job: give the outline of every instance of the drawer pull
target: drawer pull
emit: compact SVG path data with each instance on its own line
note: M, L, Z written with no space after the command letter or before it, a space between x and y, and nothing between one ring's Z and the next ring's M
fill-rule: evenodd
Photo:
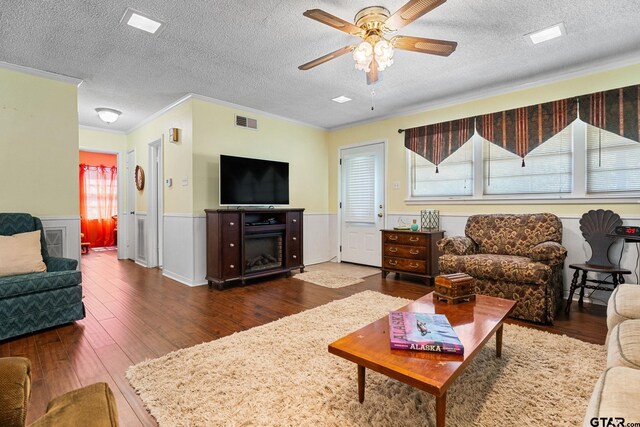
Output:
M295 241L298 239L296 237L292 237L292 240Z
M397 265L397 261L395 260L388 260L388 264L393 265L393 266Z
M391 247L390 249L389 247L389 252L395 253L399 250L395 247Z
M292 221L293 223L297 223L297 219L293 219Z
M418 242L419 240L419 238L417 237L410 237L409 241L410 240L412 242Z
M410 262L409 267L414 268L418 268L419 266L419 265L415 263L411 263Z
M398 240L398 236L396 235L389 235L388 237L388 241L389 240L395 241Z
M234 268L236 267L232 264L231 263L230 268L234 269L232 268Z
M235 246L234 243L230 243L229 245L230 247L234 247Z
M295 259L297 258L297 255L292 255L292 258Z
M419 254L419 250L413 249L412 248L409 252L411 253L409 254L415 255Z
M234 222L230 222L229 225L229 226L233 226L236 224Z

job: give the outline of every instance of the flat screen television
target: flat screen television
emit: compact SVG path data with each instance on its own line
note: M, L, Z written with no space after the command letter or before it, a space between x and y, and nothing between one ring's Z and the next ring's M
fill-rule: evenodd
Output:
M220 205L245 205L249 206L266 205L289 205L289 164L285 162L225 155L220 155L220 174L219 178L220 188Z

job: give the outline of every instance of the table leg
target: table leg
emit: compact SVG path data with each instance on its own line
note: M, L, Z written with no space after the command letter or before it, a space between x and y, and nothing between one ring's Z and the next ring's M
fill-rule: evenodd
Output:
M436 427L445 427L446 405L446 391L440 396L436 396Z
M360 365L357 366L358 378L358 393L359 403L363 403L364 399L365 383L365 367Z
M570 286L570 290L565 309L565 313L569 313L570 312L570 308L572 301L573 295L577 286L577 282L579 275L580 270L576 269L573 274L572 281Z
M580 287L580 291L579 298L578 302L579 306L582 306L585 292L585 287L587 280L587 270L583 271L582 276Z
M503 325L502 324L496 332L496 357L500 358L502 353L503 330Z

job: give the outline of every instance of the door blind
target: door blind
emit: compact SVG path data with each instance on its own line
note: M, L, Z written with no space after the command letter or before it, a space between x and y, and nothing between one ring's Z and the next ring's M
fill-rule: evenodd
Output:
M375 222L375 156L371 155L363 156L345 158L343 163L345 182L345 193L344 220L350 222L362 222L371 223Z

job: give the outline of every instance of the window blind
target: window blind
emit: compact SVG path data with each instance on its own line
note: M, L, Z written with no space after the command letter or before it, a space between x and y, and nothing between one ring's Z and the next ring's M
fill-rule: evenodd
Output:
M526 166L522 167L521 159L512 153L483 139L483 155L484 163L483 184L484 194L488 195L529 194L547 194L570 193L572 189L572 127L570 126L529 152L526 158Z
M438 173L436 173L436 164L432 163L416 153L411 152L412 174L411 197L456 196L468 196L472 194L473 188L473 139L469 139L466 143L443 161L440 164Z
M640 191L640 143L623 137L619 135L587 124L587 193L594 193Z

